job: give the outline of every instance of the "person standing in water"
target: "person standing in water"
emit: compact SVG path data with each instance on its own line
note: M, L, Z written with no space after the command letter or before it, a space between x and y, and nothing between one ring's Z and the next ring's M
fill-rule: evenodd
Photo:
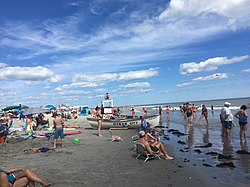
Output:
M166 110L165 108L166 112L166 117L167 121L170 121L170 110L169 106L166 106Z
M247 136L248 120L247 122L248 115L246 111L247 107L244 105L243 104L240 108L240 109L234 116L239 120L240 132L239 131L240 139L241 143L242 141L242 135L244 135L244 142L248 141L247 140Z
M208 126L208 111L205 105L203 103L202 108L201 115L198 121L198 125L199 125L203 117L205 117L205 119Z
M233 123L232 124L233 120L233 115L230 109L229 110L229 106L232 104L228 102L226 102L225 101L224 106L221 110L221 112L220 116L223 128L222 131L222 135L226 137L224 138L228 138L230 135L230 131L232 127Z

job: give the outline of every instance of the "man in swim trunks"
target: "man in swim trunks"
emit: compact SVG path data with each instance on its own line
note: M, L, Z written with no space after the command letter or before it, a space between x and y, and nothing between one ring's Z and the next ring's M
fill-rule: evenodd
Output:
M184 115L186 115L188 119L188 126L191 126L192 124L192 115L193 117L192 112L192 104L191 104L187 102L185 106L185 111Z
M230 109L229 110L229 106L232 104L228 102L226 102L225 101L224 106L221 110L221 112L220 116L223 128L223 134L227 139L230 135L230 131L232 127L233 123L232 124L233 120L233 115Z
M155 141L149 142L148 141L146 135L147 134L143 131L140 131L139 134L140 140L139 138L138 143L140 143L144 145L148 153L151 154L153 154L157 153L161 154L159 155L164 157L164 159L169 160L175 159L174 158L168 155L163 144L160 142Z
M29 169L19 168L14 168L10 169L0 168L0 186L3 187L26 187L27 185L31 186L35 186L35 183L39 183L40 184L44 187L50 186L51 184L46 182L37 176L34 172ZM14 172L19 172L19 174L15 175Z
M60 138L62 142L61 145L62 143L62 147L64 147L64 138L65 136L63 131L64 123L63 119L55 112L53 115L53 116L55 119L53 121L54 126L55 130L54 139L54 144L53 148L56 148L56 142L59 137L60 137Z

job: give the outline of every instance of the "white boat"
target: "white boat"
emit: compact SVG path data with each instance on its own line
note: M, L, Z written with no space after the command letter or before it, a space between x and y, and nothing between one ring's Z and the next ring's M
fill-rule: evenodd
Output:
M132 118L128 117L130 118L122 119L123 118L117 119L102 119L102 129L117 128L124 128L133 129L137 129L141 127L141 121L140 117L136 117ZM154 126L158 125L160 120L160 116L158 115L145 115L144 118L144 120L148 122L151 125L149 126ZM88 122L89 122L92 127L92 128L97 129L98 125L97 119L93 117L87 117Z

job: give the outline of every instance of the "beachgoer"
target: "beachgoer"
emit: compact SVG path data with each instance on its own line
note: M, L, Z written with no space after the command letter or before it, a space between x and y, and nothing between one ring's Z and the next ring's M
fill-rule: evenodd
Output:
M53 116L55 119L53 121L54 126L55 130L54 139L54 144L53 148L56 148L57 139L60 137L61 141L61 144L63 148L64 146L64 137L65 137L63 129L64 125L64 122L62 118L55 112L54 114L53 112Z
M205 119L208 126L208 112L206 107L203 103L202 108L201 115L198 121L198 125L199 125L203 117L205 117Z
M50 186L51 184L46 182L42 179L37 176L33 171L29 169L19 168L7 168L9 169L4 168L0 168L0 186L3 187L26 187L28 184L30 187L34 187L36 182L37 183L41 184L44 187ZM19 172L18 173L18 174L15 173Z
M101 134L102 120L103 116L102 116L100 107L97 106L95 109L96 111L96 116L98 124L98 127L97 136L103 136Z
M246 111L247 108L246 105L242 105L240 108L240 109L234 116L239 120L240 132L239 131L240 139L241 143L242 141L242 134L244 135L244 139L245 143L247 140L247 136L248 120L247 122L248 115Z
M122 112L120 108L121 107L117 107L117 111L118 117L119 119Z
M144 115L147 115L147 108L145 107L142 108Z
M193 119L197 118L196 117L196 114L197 108L193 103L192 105L192 111Z
M146 137L146 133L144 131L140 131L139 133L139 137L140 137L138 141L138 143L140 143L144 145L148 153L151 154L159 153L161 157L162 155L166 160L170 160L174 159L174 158L168 155L163 144L160 142L155 141L151 143L149 142L148 141Z
M133 107L131 109L131 113L133 119L135 116L135 108Z
M6 139L8 134L9 124L7 119L3 114L2 117L0 119L0 143L5 142Z
M159 106L159 115L162 116L162 108L163 107Z
M166 110L165 108L166 112L166 118L168 122L170 119L170 110L169 106L166 106Z
M188 119L188 126L191 126L192 124L192 104L191 104L187 102L185 105L184 110L185 111L184 114L184 116L185 114Z
M110 100L110 97L108 93L106 93L105 98L104 96L105 100Z
M222 123L222 136L226 136L224 137L227 138L230 136L230 131L232 127L233 123L232 124L233 119L233 115L230 109L229 110L229 106L232 104L228 102L226 102L225 101L224 106L221 110L220 118Z
M160 130L156 128L151 126L149 122L145 121L145 119L143 115L141 117L140 115L141 123L141 130L146 131L144 132L149 132L150 134L154 136L155 134L155 132L162 133L164 132L162 129Z
M8 122L10 129L12 127L13 123L13 114L9 114Z

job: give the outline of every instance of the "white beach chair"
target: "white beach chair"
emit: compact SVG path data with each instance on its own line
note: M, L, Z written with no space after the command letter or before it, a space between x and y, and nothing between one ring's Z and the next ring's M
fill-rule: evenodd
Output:
M146 149L144 145L140 143L136 143L136 150L138 155L137 155L136 159L140 158L138 157L143 157L145 158L144 162L145 162L152 159L157 159L155 158L161 159L158 154L149 154Z

